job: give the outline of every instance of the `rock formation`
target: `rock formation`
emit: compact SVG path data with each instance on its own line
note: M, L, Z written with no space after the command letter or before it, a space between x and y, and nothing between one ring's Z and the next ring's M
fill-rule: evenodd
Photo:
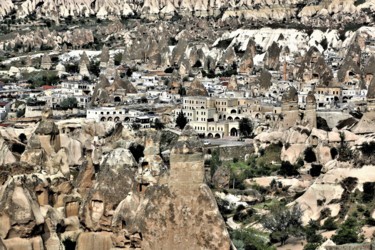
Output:
M73 120L61 121L57 124L51 120L51 113L46 111L41 122L35 127L20 161L11 161L12 152L8 151L8 161L0 165L0 243L7 249L110 249L115 248L138 249L230 249L230 238L212 193L204 181L204 160L202 143L192 128L187 127L175 143L171 152L170 169L166 169L160 154L160 132L150 131L143 135L135 135L120 125L103 124ZM129 148L136 141L145 144L144 157L137 162ZM79 171L75 170L73 166L79 166ZM171 151L171 145L163 145L168 147ZM9 131L13 128L4 128Z
M144 242L142 242L142 248L147 249L154 249L155 245L163 249L230 249L230 243L229 237L213 196L209 188L204 182L204 169L202 149L202 144L198 138L198 136L192 128L187 126L184 130L176 144L172 149L170 161L171 167L167 185L157 189L152 187L148 193L152 194L145 209L145 216L143 226L143 230ZM160 229L155 231L150 229L154 226ZM160 202L164 196L165 202Z
M84 0L72 1L65 1L61 8L60 2L56 0L52 0L47 3L41 2L34 0L27 0L14 3L10 0L6 0L0 4L0 17L3 18L14 11L18 17L24 17L28 15L33 14L54 20L56 20L60 17L65 18L73 13L77 17L87 17L94 14L99 19L106 19L112 16L130 16L135 14L147 19L152 20L162 18L167 20L172 18L176 13L182 16L209 17L207 16L215 17L222 16L222 21L231 22L237 22L244 19L248 21L266 23L271 21L280 23L297 21L305 25L323 26L327 21L337 26L344 25L351 22L358 23L362 23L366 22L369 15L368 10L371 10L374 5L372 1L366 1L362 4L356 5L351 1L347 1L343 3L340 1L307 3L303 1L286 1L281 3L275 0L256 2L256 6L253 1L228 2L221 0L212 2L208 1L203 1L189 0L181 2L155 0L157 1L132 1L124 2L119 0L99 1L92 4Z
M106 68L108 65L108 64L110 57L109 52L109 48L106 46L105 45L102 49L102 51L100 59L100 65L98 65L102 68Z
M187 96L208 96L208 93L206 89L199 79L195 78L191 84L187 91Z
M40 68L45 70L49 70L52 66L52 64L50 56L46 53L45 53L42 58L41 60L41 64Z

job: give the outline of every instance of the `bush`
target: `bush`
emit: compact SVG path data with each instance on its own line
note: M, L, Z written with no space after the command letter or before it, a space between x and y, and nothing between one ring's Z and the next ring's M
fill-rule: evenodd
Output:
M78 104L78 102L76 98L74 97L69 97L67 98L62 101L61 101L60 105L61 109L66 110L70 109L77 108Z
M222 163L220 159L220 153L218 149L214 149L211 156L210 163L210 170L211 178L212 178L217 169Z
M291 236L299 237L303 235L303 230L301 218L302 216L302 211L299 206L295 206L289 209L289 208L277 206L273 206L275 207L271 207L270 214L264 217L261 222L264 228L271 232L270 236L271 240L279 242L284 245L287 239Z
M308 225L306 226L305 231L306 235L306 239L308 243L318 243L318 244L322 242L323 241L323 237L319 234L317 234L317 232L319 229L319 225L316 221L312 220L310 220Z
M352 150L349 147L345 141L345 135L342 131L340 134L341 143L340 141L340 146L338 150L338 155L339 153L338 160L340 161L347 162L345 161L350 161L354 158L354 154Z
M329 216L324 222L323 226L322 224L322 229L329 231L334 230L338 229L337 228L337 225L334 220L333 217Z
M19 109L21 110L17 110L16 114L17 116L17 118L23 117L25 113L25 109Z
M303 249L306 250L315 250L322 244L318 243L309 243L305 245Z
M247 249L254 250L260 249L265 250L272 250L276 249L274 247L270 245L270 243L265 240L265 237L255 230L253 229L245 229L241 230L235 230L231 232L230 233L231 238L237 250L249 250Z
M357 243L361 241L359 237L360 229L361 227L356 217L351 216L343 223L341 225L338 230L337 230L335 235L332 236L332 240L337 244L340 245L350 243Z
M366 203L373 201L375 194L375 182L365 182L363 185L363 190L362 201Z
M154 124L155 129L158 130L163 130L165 127L164 123L162 123L159 119L155 119Z
M188 121L182 110L181 110L178 115L176 119L176 126L180 128L181 130L184 129L184 128L188 122Z
M253 125L251 120L247 118L242 118L239 123L239 129L241 136L246 137L250 137L250 136L252 133L253 129Z
M53 85L57 84L60 80L60 78L58 76L56 71L40 71L38 72L24 73L23 76L23 78L35 88L40 87L44 85Z
M141 127L142 126L138 123L134 122L131 124L131 128L136 131L137 129L138 131Z

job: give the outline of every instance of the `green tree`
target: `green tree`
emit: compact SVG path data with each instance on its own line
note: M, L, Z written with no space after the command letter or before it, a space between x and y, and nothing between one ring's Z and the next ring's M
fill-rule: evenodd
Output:
M332 236L332 240L338 245L346 244L349 243L357 243L361 241L359 235L361 227L360 223L358 221L354 216L350 216L344 223L342 223L338 230L337 230L335 235Z
M354 156L353 152L349 147L346 141L345 140L345 134L346 133L342 132L340 134L340 146L338 150L338 160L343 162L350 161L352 160Z
M142 126L138 123L134 122L131 124L131 128L134 130L139 130L141 127Z
M90 72L91 73L98 77L99 77L100 73L100 66L99 68L100 62L98 61L96 62L90 62L88 69Z
M261 222L264 228L271 232L270 236L272 240L279 242L284 245L287 239L291 236L300 237L298 236L303 236L303 228L301 219L302 215L302 211L300 207L296 205L291 208L288 208L284 206L280 207L279 205L276 206L272 206L269 214L264 217Z
M186 90L181 84L180 87L178 91L178 94L182 95L180 96L185 96L186 94Z
M239 129L241 136L246 137L250 137L250 136L252 133L253 129L253 125L250 119L246 118L242 118L239 123Z
M25 109L21 109L17 110L16 114L17 116L17 118L23 117L25 113Z
M298 170L300 167L299 163L294 165L289 162L289 161L282 161L281 166L278 172L279 175L288 176L300 175L299 174Z
M188 121L182 110L181 110L176 119L176 126L180 128L181 130L184 129L184 128L188 122Z
M63 110L71 109L73 108L77 108L78 104L78 102L76 98L74 97L69 97L61 101L60 106Z
M117 53L116 55L115 53L114 62L116 66L120 65L122 60L122 55L123 57L122 53Z
M155 119L154 124L155 129L158 130L163 130L165 127L164 123L162 123L159 119Z
M333 217L329 216L324 222L322 228L323 229L330 231L331 230L336 230L337 228L337 226L335 222Z
M220 153L218 149L214 149L212 152L211 158L210 161L210 172L212 178L217 169L222 163L220 159Z
M317 231L319 230L319 226L318 222L314 221L315 220L310 220L308 225L307 225L305 229L306 237L307 242L314 245L319 245L321 242L322 244L323 239L322 235L318 234Z
M260 233L253 229L238 229L240 230L235 230L230 233L233 243L237 249L238 250L256 250L260 249L263 250L271 250L275 249L270 243L269 241L265 240L266 238Z

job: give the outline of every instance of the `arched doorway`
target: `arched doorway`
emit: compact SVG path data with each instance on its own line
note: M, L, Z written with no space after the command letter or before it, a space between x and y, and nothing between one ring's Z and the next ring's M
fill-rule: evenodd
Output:
M213 138L213 134L212 133L208 133L207 136L209 138Z
M236 114L238 112L234 109L232 109L231 112L231 114Z
M215 138L218 139L222 138L221 137L220 134L216 133L218 134L215 134Z
M234 119L230 116L226 119L232 121Z
M235 120L237 121L241 119L239 117L235 117L234 121Z
M121 102L121 98L118 96L117 95L114 99L114 102Z
M101 120L102 121L104 122L106 120L105 117L102 117Z
M230 131L230 135L233 136L238 136L238 132L236 128L232 128Z
M115 117L114 121L117 122L121 119L119 117Z
M107 121L113 121L113 118L112 117L108 117Z

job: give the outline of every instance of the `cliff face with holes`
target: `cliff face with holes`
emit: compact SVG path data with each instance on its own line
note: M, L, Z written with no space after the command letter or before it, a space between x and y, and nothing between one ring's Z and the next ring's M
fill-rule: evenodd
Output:
M179 139L172 145L166 146L171 150L169 170L160 154L161 140L160 132L150 131L135 133L111 122L99 124L76 120L67 120L55 123L47 113L38 124L25 130L5 128L0 131L2 144L1 159L6 159L0 167L0 249L52 249L104 250L115 249L230 249L230 239L223 220L210 189L204 182L204 168L202 144L192 128L185 129Z
M10 14L15 14L19 17L23 17L34 14L40 17L45 17L57 20L60 17L66 17L70 16L77 17L84 17L95 16L99 18L106 18L110 16L138 16L148 19L153 19L162 18L169 19L176 15L185 16L205 17L209 16L218 18L223 20L234 19L252 21L259 23L293 23L297 25L301 23L308 26L317 26L322 27L335 25L348 24L352 22L357 23L366 23L371 22L371 16L375 8L375 1L369 0L359 3L355 0L315 1L288 0L284 1L274 0L245 0L237 1L215 0L185 0L181 1L171 0L100 0L95 1L91 0L49 0L45 1L39 0L23 0L17 1L5 0L0 3L0 17L4 17Z

